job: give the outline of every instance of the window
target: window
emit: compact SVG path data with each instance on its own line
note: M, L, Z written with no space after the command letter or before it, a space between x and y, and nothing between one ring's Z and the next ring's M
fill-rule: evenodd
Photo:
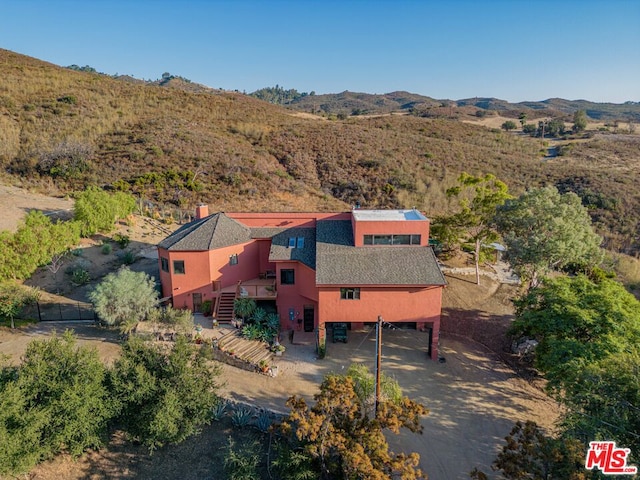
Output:
M420 245L421 235L417 234L396 234L394 235L364 235L363 242L364 245Z
M173 262L173 266L174 274L185 274L185 265L184 261L180 260L174 260Z
M167 258L161 257L161 270L165 272L169 272L169 262Z
M304 237L298 237L297 240L296 248L303 248L304 246Z
M232 254L229 258L229 264L232 265L237 265L238 263L238 254Z
M360 288L355 287L357 288L341 288L340 291L340 298L342 299L351 300L360 299Z
M288 247L291 248L295 248L296 244L296 238L294 237L290 237L289 240Z
M281 272L281 276L280 283L283 285L291 285L295 284L295 271L292 269L282 269Z

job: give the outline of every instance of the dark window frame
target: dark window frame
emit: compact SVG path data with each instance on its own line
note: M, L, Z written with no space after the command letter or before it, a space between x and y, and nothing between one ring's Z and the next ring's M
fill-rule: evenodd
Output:
M168 273L170 271L169 266L169 259L164 257L160 257L161 261L161 270Z
M185 264L184 260L174 260L173 263L173 273L178 275L182 275L186 274L186 271ZM179 268L177 267L182 266Z
M360 300L360 287L341 287L340 290L340 296L341 300Z
M295 285L295 269L281 269L280 272L280 284L283 285Z
M404 246L408 245L415 246L419 246L421 242L421 234L365 234L363 237L363 245L372 246L395 246L399 245ZM405 240L405 242L400 243L400 239ZM409 243L406 243L407 238L408 236ZM382 243L384 238L385 243Z

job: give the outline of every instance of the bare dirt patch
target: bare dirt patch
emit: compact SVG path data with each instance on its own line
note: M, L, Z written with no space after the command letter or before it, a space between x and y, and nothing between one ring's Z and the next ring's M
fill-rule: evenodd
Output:
M0 230L7 230L14 231L18 226L20 222L30 210L39 210L48 215L58 218L68 218L72 216L73 202L70 198L58 198L30 192L26 190L10 186L0 185L0 205L2 205L2 214L0 217Z

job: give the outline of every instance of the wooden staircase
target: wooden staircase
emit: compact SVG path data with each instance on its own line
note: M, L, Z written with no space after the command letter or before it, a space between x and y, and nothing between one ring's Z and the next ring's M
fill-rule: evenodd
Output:
M255 340L249 340L241 336L239 329L230 329L228 333L219 338L220 349L227 353L233 352L233 356L255 365L258 365L262 359L270 364L274 355L270 350L268 344L264 342Z
M220 296L218 300L218 306L216 315L216 319L220 322L232 322L234 318L234 304L236 296L234 292L221 292Z

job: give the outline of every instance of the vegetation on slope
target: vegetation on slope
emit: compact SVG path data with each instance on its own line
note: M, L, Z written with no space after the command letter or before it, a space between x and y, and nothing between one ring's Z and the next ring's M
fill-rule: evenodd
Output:
M213 210L343 210L357 202L366 207L418 207L435 216L449 208L445 192L463 170L473 175L492 173L506 182L515 195L529 187L551 184L567 192L575 189L591 210L610 247L631 251L637 239L640 202L634 188L638 174L635 145L625 138L604 137L566 149L562 157L543 161L544 146L539 139L463 123L452 119L394 115L375 118L358 116L335 121L319 117L306 118L277 106L237 93L191 93L175 88L121 81L95 73L62 68L0 49L0 71L4 79L0 91L0 165L16 182L62 193L94 184L127 191L156 202L168 202L189 210L199 201L208 202ZM418 100L411 95L399 92L384 97L406 105Z

